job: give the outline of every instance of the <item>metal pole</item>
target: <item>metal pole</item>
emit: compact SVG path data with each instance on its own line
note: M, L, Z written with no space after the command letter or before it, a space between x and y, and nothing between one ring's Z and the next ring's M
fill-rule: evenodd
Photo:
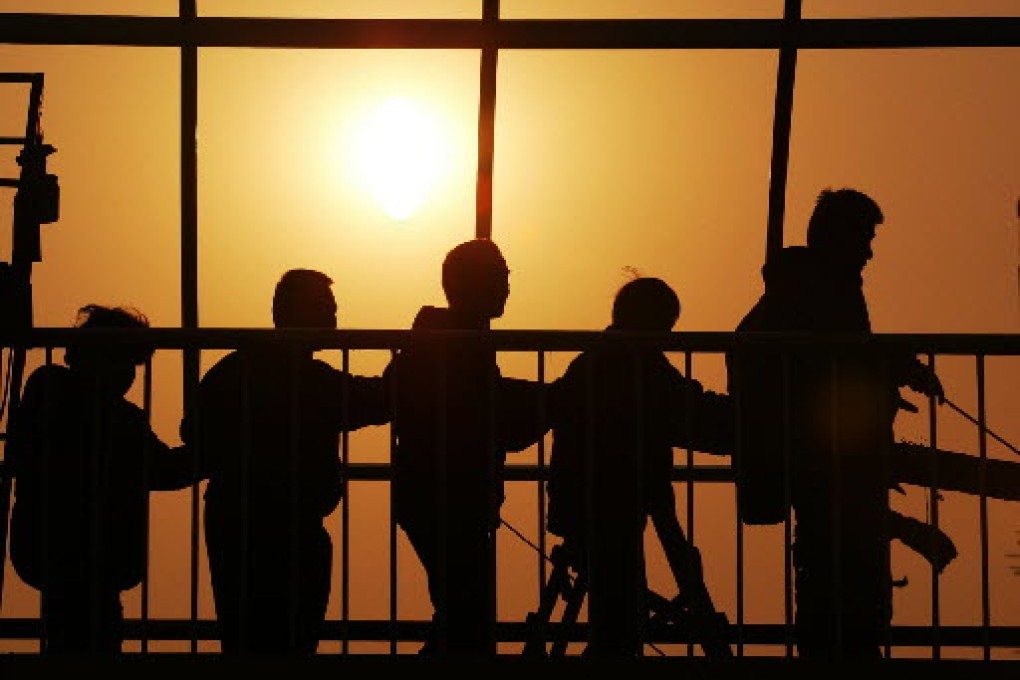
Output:
M498 51L494 38L495 28L499 21L499 0L484 0L483 9L483 21L485 33L484 44L481 54L478 134L478 165L476 195L476 238L492 238L492 183L494 148L494 129Z
M179 0L179 19L185 32L180 51L181 62L180 157L181 223L181 326L187 329L198 329L197 272L197 97L198 83L197 50L193 34L186 29L194 26L197 16L196 0ZM190 615L192 626L191 652L197 652L198 584L199 520L199 487L197 483L192 488L191 508ZM186 348L183 352L183 408L186 413L193 407L198 385L200 355L198 349Z
M790 138L797 54L797 48L791 45L790 30L801 18L801 0L785 0L784 9L782 46L780 50L775 99L773 129L773 141L770 174L769 201L766 243L766 261L783 247L783 228L789 157Z

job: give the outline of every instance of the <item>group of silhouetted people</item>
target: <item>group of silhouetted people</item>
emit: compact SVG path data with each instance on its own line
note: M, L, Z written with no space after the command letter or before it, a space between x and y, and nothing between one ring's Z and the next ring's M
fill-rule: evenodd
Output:
M315 358L315 344L267 341L230 352L207 370L180 427L181 447L169 447L154 434L143 411L124 397L153 350L142 343L78 344L68 347L63 366L49 363L31 373L11 422L7 452L17 486L11 521L11 557L19 576L40 592L45 653L117 655L124 637L121 593L141 583L145 570L149 491L183 489L206 479L203 525L223 654L309 656L317 651L331 586L333 547L323 520L341 504L346 488L338 445L343 433L389 423L393 432L392 486L394 517L424 568L434 615L421 655L488 658L497 654L496 547L507 457L551 435L547 530L562 539L570 565L587 586L590 657L642 656L649 621L644 539L649 518L666 550L679 588L706 597L700 552L687 540L677 516L673 487L674 448L731 456L737 473L739 503L750 524L770 524L793 514L797 646L801 657L878 658L892 613L890 542L898 538L942 569L956 554L951 541L936 528L892 511L888 493L897 486L886 462L902 386L939 399L943 390L936 375L915 357L832 350L753 348L729 352L727 392L713 392L682 372L647 339L673 330L682 312L678 294L660 278L637 276L617 291L605 335L639 340L607 343L577 355L560 379L547 383L503 376L485 332L503 313L509 294L509 267L494 241L474 238L451 249L441 267L447 307L422 306L407 341L380 376L355 375ZM736 330L818 333L871 333L861 279L882 214L873 199L853 189L821 192L809 225L807 246L785 248L764 266L765 292ZM337 306L327 274L294 268L280 278L271 304L275 328L337 329ZM146 317L131 309L89 305L81 309L81 328L146 328Z

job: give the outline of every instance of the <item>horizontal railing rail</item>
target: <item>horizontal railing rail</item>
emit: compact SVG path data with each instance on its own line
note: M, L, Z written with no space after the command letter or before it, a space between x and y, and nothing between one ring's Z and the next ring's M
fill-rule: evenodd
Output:
M543 49L777 49L781 47L812 49L999 47L1020 47L1020 17L809 19L787 22L782 19L504 19L488 22L478 19L317 19L205 17L193 18L5 13L0 24L0 43L42 45L99 45L159 47L244 47L326 49L375 48L398 49Z
M495 330L489 331L356 329L334 330L303 329L219 328L190 329L170 328L131 329L67 328L36 328L28 330L0 330L0 347L35 348L61 348L71 344L125 344L142 343L161 350L219 350L237 348L270 342L291 343L323 349L376 350L395 350L406 346L416 337L429 334L454 338L479 338L497 351L536 351L577 352L612 344L632 344L669 352L721 353L746 347L801 349L806 347L840 349L902 350L918 353L983 356L1020 356L1020 334L933 333L814 334L810 333L726 332L644 332L569 330Z

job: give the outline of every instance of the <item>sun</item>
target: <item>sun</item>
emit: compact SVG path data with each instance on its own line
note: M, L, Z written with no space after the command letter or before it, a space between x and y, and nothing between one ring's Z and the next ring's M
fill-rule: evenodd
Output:
M434 186L443 168L445 157L443 140L436 122L417 104L407 97L390 97L366 115L355 132L355 145L353 157L357 174L388 215L398 221L407 220L415 214L428 193Z

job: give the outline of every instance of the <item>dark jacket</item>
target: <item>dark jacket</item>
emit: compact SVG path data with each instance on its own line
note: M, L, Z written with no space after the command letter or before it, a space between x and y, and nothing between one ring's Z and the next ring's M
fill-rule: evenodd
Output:
M26 382L19 407L12 417L6 456L15 474L15 499L11 521L11 560L21 579L37 589L99 577L102 588L125 590L138 585L143 578L147 545L148 497L150 490L182 488L190 483L189 458L172 450L152 430L143 410L116 393L103 388L88 376L59 365L44 365L32 373Z
M742 448L737 460L738 477L771 483L773 497L782 493L781 478L787 460L793 471L792 504L828 502L846 495L845 500L871 498L877 502L892 484L884 454L893 442L893 423L899 403L899 389L915 360L912 355L884 352L863 342L838 349L800 345L786 353L777 349L751 348L727 354L728 388L738 406L742 430ZM762 268L766 291L737 326L737 331L804 333L819 337L836 334L866 338L872 331L860 274L807 247L786 247ZM756 497L748 496L743 504L747 513L755 512Z
M343 487L339 446L342 432L389 422L389 410L383 378L351 375L317 359L273 346L232 352L220 360L202 377L195 407L183 418L180 430L183 441L196 447L200 477L209 479L205 496L208 509L240 519L242 509L249 521L257 522L290 517L293 510L300 521L317 527L340 503Z
M656 513L675 513L672 483L674 448L690 448L697 451L728 455L733 449L733 414L728 396L705 390L699 381L685 377L661 352L610 347L584 352L572 361L563 377L556 384L552 450L550 459L549 500L549 531L564 538L577 538L595 516L618 522L630 512L630 522L643 523L646 516Z
M418 312L411 328L419 332L387 369L394 395L393 426L397 442L393 453L395 508L397 522L434 521L430 513L443 509L449 517L494 528L504 497L504 466L508 452L523 450L538 440L547 429L540 415L539 402L546 387L534 382L502 377L493 348L483 339L429 332L472 330L448 308L425 306Z

